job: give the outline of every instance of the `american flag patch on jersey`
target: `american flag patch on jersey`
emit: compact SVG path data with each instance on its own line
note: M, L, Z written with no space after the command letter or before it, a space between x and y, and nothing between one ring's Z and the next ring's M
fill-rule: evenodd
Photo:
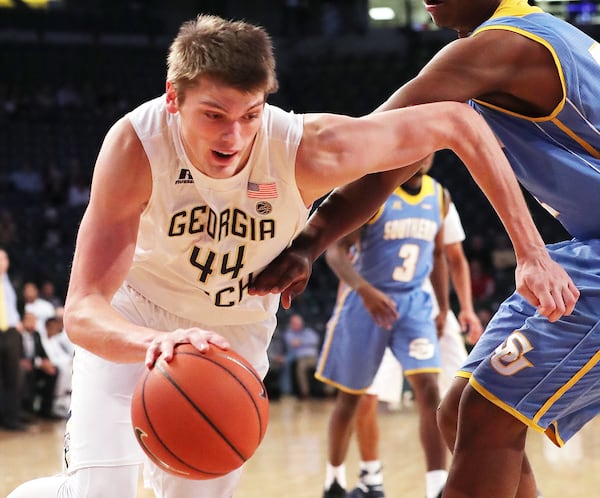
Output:
M268 198L277 198L278 196L277 186L275 182L263 184L252 182L248 182L247 189L247 196L250 198L259 198L263 199Z

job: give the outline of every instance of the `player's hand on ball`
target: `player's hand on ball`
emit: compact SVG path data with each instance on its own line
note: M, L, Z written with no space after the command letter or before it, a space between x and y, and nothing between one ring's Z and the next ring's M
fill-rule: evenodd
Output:
M210 343L222 349L230 349L230 344L226 339L217 333L197 328L189 329L177 329L171 332L163 332L158 334L153 340L146 352L145 363L148 368L152 368L158 359L161 358L168 362L172 360L174 348L178 344L184 344L188 343L194 346L198 351L203 352L207 351Z

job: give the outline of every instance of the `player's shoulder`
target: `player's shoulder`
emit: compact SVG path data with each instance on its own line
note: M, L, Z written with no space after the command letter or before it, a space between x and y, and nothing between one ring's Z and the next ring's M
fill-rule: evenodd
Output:
M271 139L299 140L302 133L303 123L303 115L290 111L285 110L278 106L267 103L266 102L263 113L262 125L265 132Z
M153 136L163 134L168 125L170 114L167 109L165 95L163 95L147 101L139 105L124 116L131 124L136 133L142 140Z

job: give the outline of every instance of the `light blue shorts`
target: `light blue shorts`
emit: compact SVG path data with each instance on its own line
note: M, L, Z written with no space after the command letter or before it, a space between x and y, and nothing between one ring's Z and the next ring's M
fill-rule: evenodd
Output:
M395 302L400 316L390 331L377 326L364 306L358 293L349 289L342 295L328 324L326 336L321 353L315 376L320 380L347 392L360 393L369 388L381 362L386 346L390 348L403 367L406 375L422 372L440 372L439 349L435 324L431 316L432 304L430 295L420 288L411 291L394 294L388 294Z
M515 293L503 303L459 372L459 376L470 378L470 384L485 397L536 430L543 432L560 447L600 411L600 240L582 241L573 240L548 246L551 256L568 272L581 294L573 313L553 323L542 316L522 297Z

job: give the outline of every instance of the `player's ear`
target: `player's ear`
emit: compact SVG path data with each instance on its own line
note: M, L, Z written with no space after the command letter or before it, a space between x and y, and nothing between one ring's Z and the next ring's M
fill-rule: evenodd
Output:
M166 100L168 113L169 112L174 114L178 112L178 104L177 93L175 88L171 82L167 81L166 84Z

